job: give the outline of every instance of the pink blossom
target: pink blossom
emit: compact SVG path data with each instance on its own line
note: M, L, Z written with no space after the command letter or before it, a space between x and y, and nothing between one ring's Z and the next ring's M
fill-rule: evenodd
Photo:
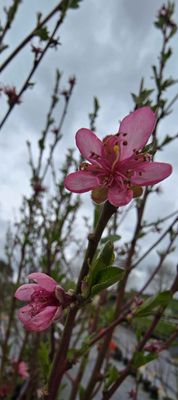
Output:
M18 372L21 378L25 379L29 377L28 368L27 364L23 361L20 361L18 365Z
M76 133L76 143L83 157L88 161L81 164L79 171L69 174L65 179L65 187L72 192L77 193L82 193L92 190L92 197L95 202L100 203L108 199L111 204L117 207L122 206L130 202L132 198L142 193L142 186L146 186L155 184L168 177L172 173L172 168L170 164L151 161L151 155L145 152L144 148L148 140L154 129L156 121L156 116L153 112L150 107L143 107L131 113L122 120L118 133L114 135L110 135L106 137L101 141L91 130L83 128Z
M149 343L148 343L144 346L144 350L149 352L158 353L165 349L164 343L161 341L158 340L156 341L157 340L153 341Z
M21 102L21 100L19 96L16 91L16 88L14 87L5 86L3 89L4 93L7 97L8 98L8 102L9 106L12 106L16 104L20 104Z
M28 366L26 362L22 361L16 362L18 361L15 361L13 362L14 368L18 373L19 375L22 379L27 379L29 377Z
M61 318L63 314L63 309L67 307L70 303L74 301L74 296L66 293L57 283L54 279L47 275L39 272L35 273L31 273L28 278L38 283L25 284L21 286L17 289L15 293L15 297L19 300L30 302L18 311L18 316L21 321L26 329L30 331L42 331L48 328L52 323L52 322Z

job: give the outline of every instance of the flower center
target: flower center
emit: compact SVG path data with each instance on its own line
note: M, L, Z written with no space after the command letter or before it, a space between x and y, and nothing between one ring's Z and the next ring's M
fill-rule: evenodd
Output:
M55 293L51 293L46 290L42 288L38 290L35 290L31 297L31 303L30 301L31 311L31 316L34 316L40 312L47 306L59 306L59 302L56 298L54 294Z

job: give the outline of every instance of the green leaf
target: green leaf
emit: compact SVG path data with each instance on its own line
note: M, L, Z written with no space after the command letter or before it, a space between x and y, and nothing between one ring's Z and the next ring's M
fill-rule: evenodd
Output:
M102 269L97 272L96 276L91 288L91 294L92 296L107 288L121 280L122 280L125 273L125 270L114 266L110 266L112 267L107 267Z
M113 365L111 365L108 369L106 373L105 380L105 385L104 385L106 390L114 383L119 376L119 372L115 366Z
M70 3L69 9L70 8L75 9L79 8L79 3L83 0L71 0Z
M61 4L60 5L61 10L64 12L65 12L70 8L75 9L79 8L79 3L83 0L63 0Z
M95 284L96 280L97 279L95 279L98 272L99 271L109 266L111 266L114 261L115 257L114 252L114 247L112 242L110 241L106 241L108 242L104 245L103 246L95 260L91 264L88 276L86 278L86 282L89 288Z
M79 387L79 396L80 400L84 399L85 390L83 386L80 384Z
M162 90L165 90L169 87L177 83L178 81L178 80L177 80L170 78L169 79L165 79L162 83L161 86Z
M138 368L148 363L157 358L157 354L153 353L147 354L146 355L144 351L140 351L142 352L135 352L133 358L132 363L132 367L137 368Z
M50 366L49 361L49 357L48 350L49 352L48 345L48 344L44 342L41 342L38 351L38 356L42 370L43 376L45 380L47 380L49 372Z
M154 90L155 89L142 89L138 95L136 95L133 93L131 93L133 100L137 107L140 107L144 105L150 105L151 103L151 98L150 96Z
M138 343L141 339L142 337L142 331L139 326L137 326L136 332L136 336Z
M107 242L108 241L113 241L111 242L117 241L121 239L121 236L119 235L110 235L102 239L101 240L102 245L103 244Z
M117 282L120 278L122 274L118 271L124 271L116 267L112 267L115 258L114 251L114 247L112 241L107 241L103 246L101 250L92 263L90 267L89 272L84 281L83 286L83 291L82 289L83 296L87 298L91 294L93 295Z
M39 140L38 143L40 150L44 150L45 146L44 143L44 139L43 138Z
M21 1L19 0L14 0L13 4L14 3L11 7L10 6L7 12L8 19L8 23L9 27L10 28L12 21L13 23L14 18L19 6Z
M164 291L148 299L139 307L135 313L135 316L138 317L143 317L148 316L152 314L152 311L161 306L162 307L166 307L169 303L172 298L172 294L171 291L167 290L168 291Z
M68 350L67 354L67 358L69 362L74 360L75 358L77 359L81 354L79 349L72 348Z
M34 35L39 37L41 41L47 41L49 38L49 33L47 27L42 27L39 29L37 28Z
M94 261L94 265L92 266L94 270L98 271L98 270L108 266L109 265L111 265L114 261L115 260L114 249L113 243L110 240L105 243L105 244L102 248L98 255L96 260Z
M163 61L164 65L165 64L172 54L172 49L169 47L167 51L162 55Z
M156 84L158 89L160 89L160 86L161 82L159 76L158 78L158 74L157 69L155 65L152 66L155 82Z
M98 97L94 97L94 111L96 115L100 107L99 102L97 98Z

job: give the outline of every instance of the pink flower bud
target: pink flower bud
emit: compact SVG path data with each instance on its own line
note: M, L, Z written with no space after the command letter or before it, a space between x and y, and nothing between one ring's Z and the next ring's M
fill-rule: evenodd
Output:
M37 273L32 273L27 277L37 283L25 284L18 288L15 293L15 297L20 300L28 302L28 304L21 308L18 313L18 316L21 321L26 329L30 331L42 331L46 329L55 321L61 318L63 314L63 310L67 307L74 302L74 296L67 293L65 293L64 289L60 287L54 279L44 273L36 272Z

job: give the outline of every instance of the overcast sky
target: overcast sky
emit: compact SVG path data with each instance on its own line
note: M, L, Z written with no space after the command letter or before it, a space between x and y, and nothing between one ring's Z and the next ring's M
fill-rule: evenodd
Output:
M56 67L63 71L63 86L67 82L68 76L77 75L77 84L72 99L70 109L63 130L64 135L59 150L59 156L57 161L59 166L62 160L61 156L69 146L75 147L75 132L81 127L89 127L88 114L92 109L93 96L97 96L101 106L97 123L97 131L100 137L117 132L119 121L133 109L133 105L130 93L137 92L141 78L144 77L149 88L152 84L151 75L151 66L157 62L158 53L161 43L161 35L158 30L154 28L153 23L158 10L163 2L158 0L145 1L141 0L82 0L79 10L71 10L59 32L61 45L57 51L50 50L33 79L36 83L35 88L24 95L22 104L15 109L0 134L0 157L1 161L0 178L1 191L0 206L0 234L1 248L8 220L12 221L20 206L23 194L29 193L29 170L26 143L27 139L31 140L35 152L36 144L45 121L45 115L48 109L49 99L53 86ZM168 146L165 152L158 155L157 159L172 163L175 171L170 178L162 183L163 195L148 204L147 215L154 219L157 215L161 216L169 213L178 208L177 161L177 143ZM23 0L12 30L8 33L6 40L12 50L19 42L34 26L36 12L40 10L45 14L58 2L53 0ZM19 89L30 69L32 58L29 45L3 73L0 77L0 83L14 85ZM174 134L178 131L177 105L174 112L160 126L159 132L160 136L167 133ZM178 78L177 57L178 45L177 36L172 41L174 53L167 70L168 74ZM83 212L90 214L92 210L89 193L82 196L84 200ZM1 96L0 119L4 116L6 105ZM2 17L2 8L10 3L6 0L1 0L0 11ZM126 237L130 235L130 227L128 222L124 228ZM7 56L8 50L1 55L2 60ZM176 20L178 20L178 10L176 10ZM175 88L170 94L177 93Z

